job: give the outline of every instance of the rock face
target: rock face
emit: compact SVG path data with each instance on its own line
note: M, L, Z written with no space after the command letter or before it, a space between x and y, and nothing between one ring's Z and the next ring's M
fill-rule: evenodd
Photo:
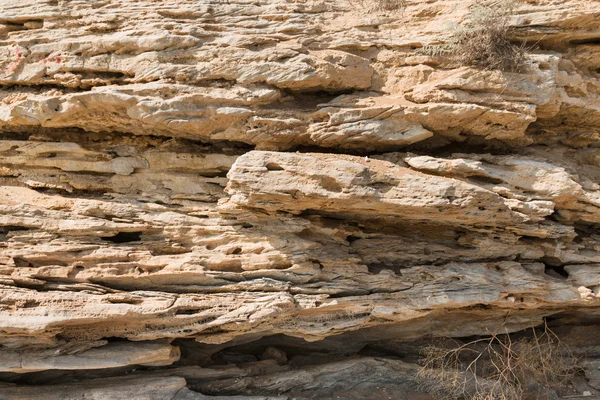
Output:
M593 0L522 0L511 19L511 39L528 43L527 63L518 73L451 65L442 57L427 56L418 49L452 34L444 22L462 22L475 1L407 0L403 7L389 11L367 1L259 0L178 0L173 2L98 0L4 0L0 2L0 399L274 399L427 399L415 382L417 354L428 338L511 333L549 322L588 357L586 392L600 390L594 327L600 320L600 32L600 2Z

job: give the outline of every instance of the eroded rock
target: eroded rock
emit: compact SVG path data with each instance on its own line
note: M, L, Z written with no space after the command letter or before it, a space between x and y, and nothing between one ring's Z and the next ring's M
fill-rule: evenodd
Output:
M409 1L396 11L365 2L329 1L199 1L156 2L5 0L0 6L0 364L0 398L195 399L387 398L428 398L414 382L419 350L429 338L515 333L548 323L574 347L587 342L586 381L573 386L594 394L598 386L593 328L598 324L600 191L598 9L592 0L520 2L511 19L511 41L527 41L527 63L517 73L451 65L443 57L427 55L418 49L439 42L452 33L445 24L464 21L473 2Z

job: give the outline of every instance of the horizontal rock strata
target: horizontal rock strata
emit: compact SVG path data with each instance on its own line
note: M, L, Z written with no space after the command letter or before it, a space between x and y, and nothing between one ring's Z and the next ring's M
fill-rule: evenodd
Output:
M432 338L514 333L548 324L573 348L586 349L585 378L575 391L597 394L600 386L594 328L600 319L600 145L600 13L597 1L521 1L511 15L509 37L527 48L527 63L516 73L451 64L446 57L428 55L420 49L444 41L452 34L445 22L460 23L468 18L473 1L409 0L398 9L387 9L368 1L179 0L175 2L96 0L3 0L0 5L0 399L230 399L377 398L431 399L416 380L419 352Z

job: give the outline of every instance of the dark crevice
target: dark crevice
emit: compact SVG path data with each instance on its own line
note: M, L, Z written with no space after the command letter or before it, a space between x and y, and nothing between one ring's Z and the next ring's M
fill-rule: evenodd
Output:
M90 90L79 87L65 86L61 84L55 83L33 83L29 84L25 82L19 81L18 83L14 83L7 81L2 82L4 83L0 83L0 89L5 88L9 88L13 90L21 88L24 91L30 90L33 88L41 90L39 91L54 90L59 90L63 94L76 93L87 92ZM55 128L49 128L52 129L57 129Z
M108 237L102 237L101 239L105 241L109 241L117 244L122 243L141 241L142 232L120 232L115 235Z
M315 145L295 145L286 150L286 152L330 154L335 155L346 155L375 157L392 153L412 153L416 155L428 155L443 158L452 156L457 153L466 154L516 155L520 153L522 147L495 139L482 139L478 137L468 136L461 142L436 134L431 138L409 145L391 145L387 146L383 149L355 148L327 147Z
M31 228L15 225L3 225L5 226L0 226L0 234L7 234L11 232L23 231L27 231L31 230Z
M221 78L217 78L215 79L207 79L199 81L191 82L186 82L185 81L186 85L197 87L208 88L218 88L229 89L233 87L238 83L234 80L229 80ZM197 61L191 60L195 63Z
M200 312L204 311L206 310L196 309L180 309L175 312L175 315L192 315L197 314Z
M13 19L13 20L0 19L0 23L4 24L7 28L9 32L12 32L28 30L39 29L43 27L43 19L37 19L17 20Z
M295 91L288 89L280 89L285 95L294 99L290 103L294 103L294 109L315 109L320 104L328 103L343 94L352 94L357 92L353 90L332 91L318 90ZM280 106L285 107L285 103Z
M568 279L569 273L565 270L565 266L558 259L551 257L544 257L542 260L545 266L544 271L546 275L559 279Z
M18 268L33 268L39 266L34 263L23 257L20 257L16 256L12 258L14 265Z
M105 151L106 149L103 145L107 143L125 143L132 142L143 148L155 148L160 145L176 143L176 147L166 149L172 151L182 150L200 153L222 153L226 155L240 155L252 150L256 146L242 142L223 140L196 140L176 137L171 135L136 135L126 132L115 131L95 132L76 127L58 128L50 128L37 126L33 127L3 127L2 140L33 140L45 142L73 142L97 151ZM224 176L225 171L221 171L216 175ZM30 137L35 134L34 140Z
M208 178L225 178L227 177L228 169L224 171L217 172L211 173L198 173L197 175L201 177ZM206 184L211 185L219 186L221 185L211 182L206 182Z
M214 365L242 364L247 363L254 362L258 361L258 357L254 355L250 354L240 353L227 350L223 350L211 356L211 359Z
M473 182L480 184L493 184L493 185L505 183L502 180L486 176L469 176L468 179Z
M575 45L600 45L600 37L590 37L592 38L578 39L577 39L569 41L570 44Z
M468 154L472 153L479 154L504 155L513 155L519 153L520 146L516 146L496 139L486 139L482 137L474 136L466 136L463 141L458 141L436 134L433 137L404 147L401 151L414 153L418 155L432 155L433 152L436 157L442 158L451 156L456 153Z
M146 135L140 136L125 132L89 132L79 128L51 128L35 127L23 132L7 132L19 140L27 140L31 134L36 134L36 141L44 138L52 142L70 141L80 144L88 143L99 144L109 141L115 137L130 137L136 140L144 140L148 142L140 146L154 147L153 142L165 142L176 139L182 149L188 146L196 148L198 152L222 153L228 155L240 155L255 149L255 145L236 141L213 140L209 139L195 140L187 138L180 138L170 135ZM287 149L278 151L304 153L315 153L336 155L375 156L383 155L395 152L409 152L419 155L431 155L433 151L436 157L448 157L455 153L488 153L494 155L519 154L519 148L497 140L481 140L475 137L468 137L464 142L456 142L435 134L435 137L410 145L388 146L384 149L377 150L369 149L347 149L336 147L327 147L316 145L294 145ZM225 177L228 171L222 171L214 174L205 174L206 177ZM50 88L55 88L55 85L46 85Z
M405 268L398 266L390 266L386 264L369 264L367 265L369 273L374 274L379 274L381 271L386 270L392 271L395 275L399 276L403 276L401 270Z
M150 250L151 256L174 255L178 255L190 253L193 251L187 248L182 247L164 246L164 242L158 242L160 243L152 244L148 243L147 245Z
M493 306L488 304L476 304L472 305L460 308L461 311L488 311L493 309Z
M265 167L266 167L268 171L280 171L285 170L279 164L275 163L267 163Z
M168 140L175 139L180 142L183 147L190 146L198 146L206 148L206 151L212 153L222 153L226 155L240 155L246 152L254 150L255 146L247 143L234 141L218 140L194 140L186 138L179 138L171 137L167 135L163 136L151 135L153 136L144 136L146 137L153 138L157 140Z
M105 197L107 191L101 190L93 190L79 189L68 191L62 188L44 187L29 187L29 189L33 190L39 193L50 195L56 194L61 196L65 198L90 199L96 199Z
M573 241L574 243L579 244L583 243L587 239L600 239L599 231L597 225L592 224L578 223L574 223L574 230L577 235Z
M555 210L553 213L545 217L546 220L554 222L561 223L561 219L560 215L559 210Z
M134 74L128 72L110 71L106 70L104 71L88 69L68 69L68 72L70 72L82 75L82 79L88 79L95 78L99 79L116 80L120 80L125 78L129 76L133 76Z
M120 298L116 299L114 298L110 298L106 300L108 301L106 302L113 304L123 304L138 305L143 303L144 302L142 299L130 298Z
M350 244L358 240L362 239L362 237L354 236L355 235L350 235L346 237L346 241L350 243Z

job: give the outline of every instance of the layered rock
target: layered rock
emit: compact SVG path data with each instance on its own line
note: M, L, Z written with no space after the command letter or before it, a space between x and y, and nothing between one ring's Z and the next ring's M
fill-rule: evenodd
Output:
M516 332L549 322L576 346L588 341L598 317L600 246L596 228L600 220L598 133L600 129L599 14L596 1L522 1L512 17L512 39L527 42L527 63L518 73L451 65L442 57L428 56L418 50L451 34L441 21L463 21L472 2L411 0L402 9L384 10L367 2L313 1L156 2L4 0L0 7L0 376L0 398L157 398L180 399L229 398L369 398L374 395L408 399L425 389L415 384L419 348L431 337L461 337ZM588 364L589 392L598 389L593 352ZM354 392L350 388L357 375L365 376Z

